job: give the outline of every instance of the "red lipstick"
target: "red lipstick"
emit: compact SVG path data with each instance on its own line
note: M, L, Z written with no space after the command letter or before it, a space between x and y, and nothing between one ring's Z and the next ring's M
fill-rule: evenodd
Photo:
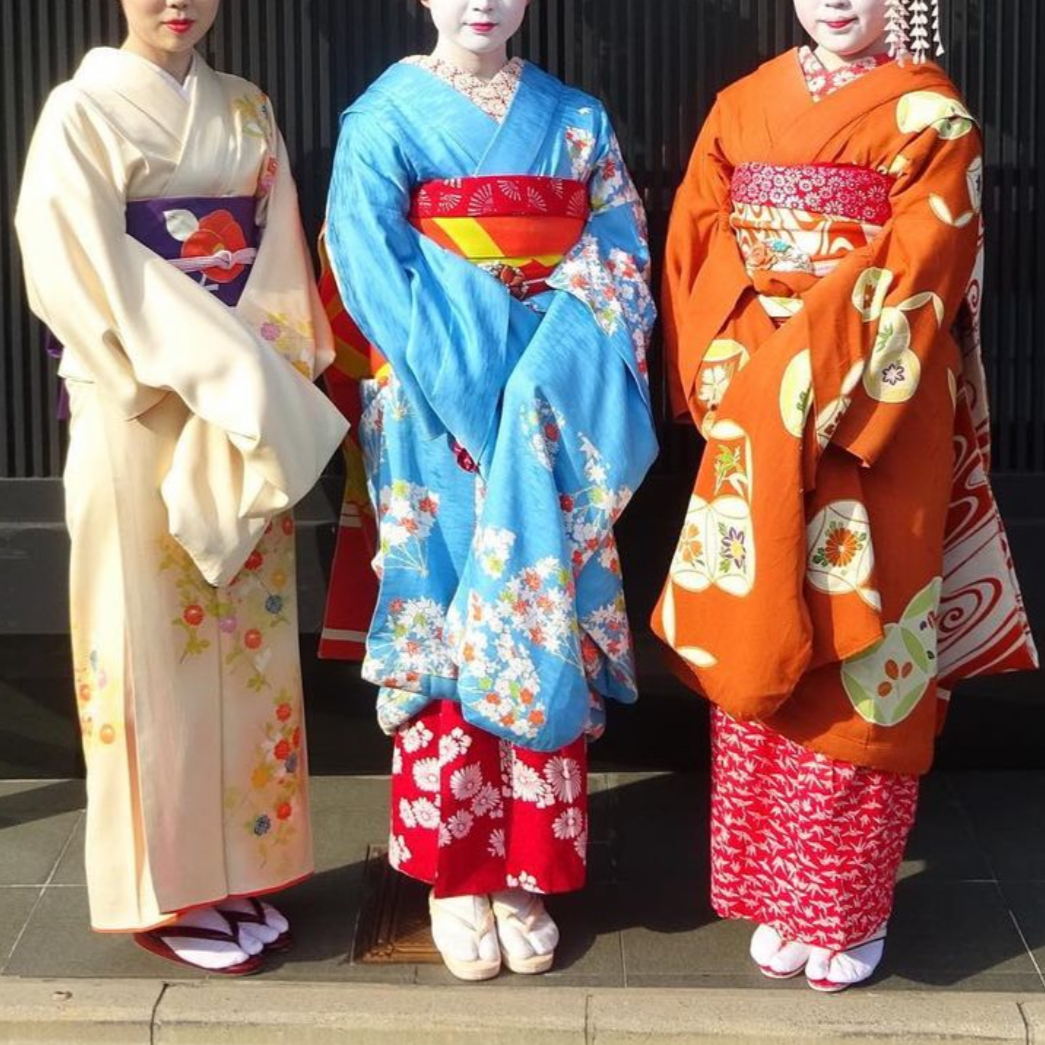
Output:
M180 35L184 34L191 30L195 23L193 20L174 20L163 23L165 27Z
M469 23L468 26L472 31L482 34L486 34L495 30L497 26L496 23Z
M849 27L856 19L844 19L846 20L830 21L824 23L831 29L835 31L840 31Z

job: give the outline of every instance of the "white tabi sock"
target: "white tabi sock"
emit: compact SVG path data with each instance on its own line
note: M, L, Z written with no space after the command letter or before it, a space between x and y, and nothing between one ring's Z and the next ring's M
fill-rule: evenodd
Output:
M836 992L869 979L875 971L883 956L885 939L885 933L883 929L874 939L839 952L815 947L806 966L806 976L810 986L821 992Z
M752 936L749 948L750 955L754 961L765 974L782 978L794 976L804 968L813 949L809 945L796 941L786 941L775 929L767 925L759 925Z
M180 916L176 923L154 931L181 959L200 968L216 970L228 968L245 962L251 955L260 952L261 946L254 950L244 945L248 942L238 939L231 924L211 906L192 911ZM229 933L229 940L206 940L177 936L178 925L197 927Z
M289 929L289 922L275 907L262 901L258 901L264 919L263 923L251 922L240 922L240 932L248 934L260 940L263 945L271 944ZM227 911L252 916L256 914L253 902L246 898L231 898L221 902L218 906L218 911Z
M559 941L559 930L538 896L520 888L513 888L492 894L494 914L497 919L497 929L501 944L514 958L525 959L538 955L548 955L554 953Z
M490 962L499 960L500 953L488 898L484 896L466 895L454 897L432 898L431 903L433 940L441 954L462 962Z

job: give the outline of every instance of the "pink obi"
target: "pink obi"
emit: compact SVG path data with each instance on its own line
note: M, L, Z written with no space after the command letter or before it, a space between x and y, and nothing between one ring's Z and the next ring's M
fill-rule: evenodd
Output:
M881 226L891 217L890 193L894 179L871 169L853 165L835 164L815 164L795 166L782 166L758 163L742 163L734 172L731 187L731 201L761 207L775 207L846 218L850 220Z

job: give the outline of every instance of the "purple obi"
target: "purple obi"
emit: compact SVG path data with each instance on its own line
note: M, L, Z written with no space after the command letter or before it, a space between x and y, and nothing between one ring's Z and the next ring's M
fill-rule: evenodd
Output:
M126 205L126 233L185 273L229 307L237 305L248 280L250 268L256 257L260 233L255 222L257 199L252 196L233 197L172 197L130 201ZM60 357L63 348L49 331L46 348L53 357Z

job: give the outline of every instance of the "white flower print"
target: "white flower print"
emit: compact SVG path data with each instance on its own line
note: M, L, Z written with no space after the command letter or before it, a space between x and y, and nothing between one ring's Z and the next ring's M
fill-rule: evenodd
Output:
M444 639L446 607L429 598L404 599L395 598L388 603L386 615L371 634L363 667L363 677L382 687L384 700L391 700L397 707L386 712L383 724L397 720L405 721L417 714L416 697L410 695L419 693L422 687L421 676L428 674L454 678L456 671L450 651Z
M538 462L549 472L553 471L562 447L563 432L567 424L565 416L541 396L536 396L532 406L524 406L520 408L520 420L523 433Z
M605 153L595 166L589 185L592 211L597 214L610 208L627 204L635 204L640 198L626 169L617 138L613 136Z
M716 409L721 403L730 382L730 372L725 365L716 364L705 368L701 375L701 389L698 395L699 400L709 409Z
M504 830L500 828L496 828L491 833L489 837L487 849L488 853L494 857L503 859L506 855L505 838L505 834Z
M570 159L572 172L575 179L582 181L587 180L591 158L594 152L596 141L595 135L589 130L581 127L568 127L565 132L565 138Z
M482 774L480 765L476 763L455 770L451 775L450 784L451 791L455 799L463 802L475 796L482 786Z
M412 726L401 731L401 739L404 750L408 753L414 753L427 747L433 738L433 734L423 722L417 722Z
M455 727L450 733L441 735L439 742L439 759L441 765L447 765L465 754L472 744L472 738L466 734L460 727Z
M457 839L461 839L467 836L470 832L474 823L474 818L472 814L466 810L459 810L450 817L447 826L449 831L453 838Z
M448 846L452 843L452 837L447 825L444 823L440 823L438 830L438 845L440 848Z
M606 262L600 254L598 241L592 234L583 236L560 263L547 283L554 288L568 292L588 306L602 329L607 335L614 335L625 316L618 288Z
M440 814L438 805L427 798L419 798L412 803L411 809L412 815L418 827L427 830L434 830L440 825Z
M586 636L591 640L591 649L584 648L586 670L592 678L607 667L619 685L637 694L633 648L623 596L619 596L617 600L599 607L583 618L581 624Z
M380 548L374 562L374 568L380 574L386 569L394 567L427 575L427 558L425 544L435 522L439 509L439 495L421 486L402 480L397 480L380 490L378 507Z
M574 845L576 853L583 863L587 864L588 831L585 828L574 840Z
M413 828L417 826L417 821L411 804L408 799L402 798L399 803L399 816L405 826L409 828Z
M441 778L439 760L434 758L416 760L413 767L413 776L416 786L423 791L439 793Z
M484 572L492 578L499 578L503 573L517 536L510 530L493 527L478 527L473 538L473 551Z
M393 835L389 837L388 858L391 865L398 869L412 858L412 854L403 837Z
M555 756L548 761L544 769L544 774L557 799L565 803L573 803L582 794L583 786L583 779L579 763L573 759L561 756Z
M554 836L559 840L574 839L580 836L584 831L585 817L581 811L572 807L567 809L554 820L552 827Z
M552 794L549 786L533 768L520 761L516 760L512 767L512 795L521 801L533 803L542 808L552 804Z
M497 819L502 817L503 811L501 797L497 788L486 782L473 799L471 807L473 813L479 817L488 815L492 818Z
M392 775L400 775L403 771L403 761L402 752L398 745L393 748L392 767Z
M509 887L514 888L521 888L529 892L538 893L544 892L538 885L536 877L522 870L518 876L506 875L506 881Z

